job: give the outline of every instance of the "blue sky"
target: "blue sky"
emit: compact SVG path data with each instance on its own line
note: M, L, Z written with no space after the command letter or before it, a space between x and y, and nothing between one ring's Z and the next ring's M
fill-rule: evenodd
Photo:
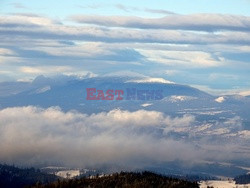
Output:
M63 18L74 13L96 14L105 15L132 15L155 16L147 12L140 11L138 10L134 10L129 12L121 11L122 7L129 9L161 9L170 11L175 12L181 14L204 13L238 14L250 15L250 1L248 0L192 0L193 1L187 0L157 0L156 2L151 0L139 0L135 1L133 0L123 1L111 0L105 1L81 0L77 0L69 1L65 0L59 1L53 1L45 0L41 1L35 0L25 0L21 1L15 0L2 0L0 3L2 13L29 12L40 14L45 14L49 16L58 17Z
M154 1L143 0L133 1L99 1L87 0L83 1L77 0L69 1L63 0L59 1L15 0L1 0L0 5L0 81L21 80L29 80L40 74L50 76L61 74L73 74L80 75L90 73L94 75L99 75L119 71L132 71L154 77L161 77L178 83L191 85L215 93L238 92L250 90L250 0L244 0L172 0L168 1L164 0Z

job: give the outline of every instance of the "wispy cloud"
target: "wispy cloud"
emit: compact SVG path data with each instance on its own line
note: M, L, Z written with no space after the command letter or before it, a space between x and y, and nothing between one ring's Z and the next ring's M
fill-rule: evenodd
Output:
M122 4L116 4L115 7L126 12L134 11L138 11L139 9L139 8L131 6L126 6Z
M237 44L249 44L250 42L249 34L246 32L233 32L229 31L221 33L198 33L176 30L163 30L158 27L165 27L156 25L157 29L147 29L142 32L141 30L127 29L122 28L118 29L114 28L107 28L92 26L71 26L63 25L59 22L43 17L19 16L2 16L0 19L2 21L0 25L0 32L2 35L2 39L5 36L25 36L30 38L49 39L66 40L64 39L73 40L98 41L114 43L117 42L129 42L152 43L164 43L187 44L206 44L210 43L214 44L219 43L226 44L224 43ZM131 24L137 27L141 27L136 22L141 18L130 18L124 17L120 19L116 20L116 17L107 17L85 16L76 17L73 18L75 19L85 20L85 22L115 26ZM127 21L131 21L131 23L127 23ZM237 38L233 37L237 34ZM241 27L245 29L245 26ZM181 26L185 28L185 26Z
M21 3L16 3L18 2L14 3L11 3L12 6L17 9L29 9Z
M98 9L106 6L103 4L91 4L89 5L84 5L86 6L80 5L76 5L77 7L85 9Z
M153 29L179 29L183 30L206 31L218 31L222 30L245 31L249 31L250 21L250 17L230 15L212 14L194 14L192 15L172 15L161 18L151 18L153 19L136 17L114 16L97 16L79 15L71 16L71 19L79 23L84 23L93 24L111 27L126 27L130 28Z
M174 12L163 9L152 9L146 8L145 11L148 12L158 14L168 15L171 14L177 14Z

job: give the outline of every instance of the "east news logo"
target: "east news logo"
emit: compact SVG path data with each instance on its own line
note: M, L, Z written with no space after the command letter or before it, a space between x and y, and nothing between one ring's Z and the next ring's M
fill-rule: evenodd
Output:
M125 91L121 89L109 89L105 91L101 89L91 88L87 88L86 91L87 91L87 95L86 100L159 100L163 99L163 90L138 90L135 88L127 88Z

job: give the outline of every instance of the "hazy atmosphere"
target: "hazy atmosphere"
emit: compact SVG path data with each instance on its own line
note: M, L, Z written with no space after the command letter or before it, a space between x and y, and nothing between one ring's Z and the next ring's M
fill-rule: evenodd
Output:
M0 164L15 165L22 167L33 167L41 169L54 168L50 174L59 175L59 167L79 171L77 176L81 177L82 169L95 170L102 173L125 170L132 171L148 170L163 174L206 176L210 178L233 178L240 175L250 173L250 75L250 0L244 0L161 0L157 1L141 0L133 1L65 0L57 1L41 0L1 0L0 5Z

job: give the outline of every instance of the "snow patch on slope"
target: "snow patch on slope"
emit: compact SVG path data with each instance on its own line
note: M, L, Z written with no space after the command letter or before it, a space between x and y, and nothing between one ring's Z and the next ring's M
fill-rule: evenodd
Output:
M80 175L80 170L62 170L64 171L59 171L54 174L57 175L57 176L70 179Z
M250 187L250 184L239 185L239 184L236 185L235 181L231 180L229 180L223 181L220 180L216 181L202 181L200 184L200 188L207 188L209 185L209 187L222 188L245 188Z
M168 80L161 78L154 78L149 77L145 78L132 80L126 81L128 82L143 83L160 83L169 84L173 84L175 83Z
M225 98L223 97L219 97L215 99L216 102L221 103L225 101Z
M143 107L147 107L152 105L152 103L147 103L140 105Z
M109 74L104 74L103 77L124 77L139 78L144 78L148 77L144 75L136 72L130 71L116 71L118 72L107 73Z
M50 90L52 88L50 86L47 86L37 89L35 93L38 94L46 92Z
M176 102L180 102L192 100L197 99L196 97L188 96L182 96L172 95L172 96L164 98L165 101Z

